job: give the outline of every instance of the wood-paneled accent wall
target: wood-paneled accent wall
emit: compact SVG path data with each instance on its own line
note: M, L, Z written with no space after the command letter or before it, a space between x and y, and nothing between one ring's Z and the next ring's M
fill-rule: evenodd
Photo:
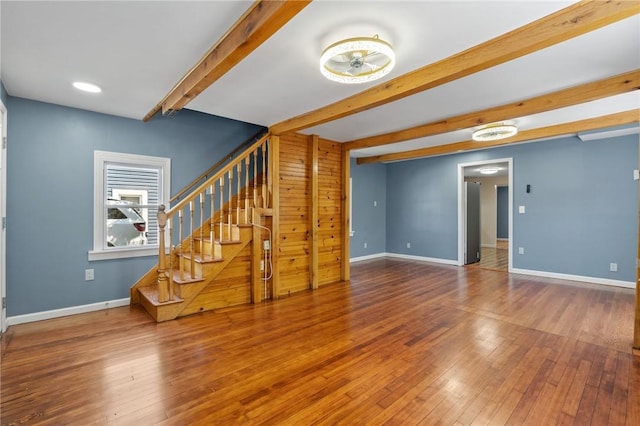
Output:
M314 232L316 236L316 256L317 262L316 281L318 285L333 283L341 280L342 268L342 224L343 220L342 203L342 152L340 144L315 137L296 134L280 135L279 161L280 165L279 190L279 251L276 255L279 268L278 296L313 288ZM317 173L314 177L314 164L317 160ZM317 227L312 226L312 218L317 221Z
M343 236L342 227L342 154L341 144L320 139L318 145L318 191L318 281L319 285L333 283L341 280L342 256L342 240Z
M309 273L310 247L309 211L311 200L310 177L310 151L307 146L308 138L303 135L287 134L280 136L280 193L279 216L280 244L279 253L275 253L280 270L278 292L277 296L289 294L309 288L310 277Z

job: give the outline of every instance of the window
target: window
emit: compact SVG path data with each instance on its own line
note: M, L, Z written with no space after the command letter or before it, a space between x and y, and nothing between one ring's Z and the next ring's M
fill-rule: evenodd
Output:
M170 175L170 159L166 158L98 151L94 151L94 235L93 250L89 252L89 261L96 260L157 255L158 243L157 208L161 204L165 204L168 208Z

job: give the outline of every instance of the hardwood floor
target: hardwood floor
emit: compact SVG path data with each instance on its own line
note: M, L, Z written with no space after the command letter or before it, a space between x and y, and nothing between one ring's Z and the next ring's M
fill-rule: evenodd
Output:
M507 272L508 270L508 241L498 241L495 247L481 247L480 258L479 262L467 265L465 267L488 269Z
M294 425L321 424L566 425L640 425L640 358L632 356L634 291L515 275L476 268L461 268L393 259L382 259L353 264L351 284L336 284L267 303L202 313L157 325L138 307L126 307L11 327L3 338L1 374L1 424L273 424Z

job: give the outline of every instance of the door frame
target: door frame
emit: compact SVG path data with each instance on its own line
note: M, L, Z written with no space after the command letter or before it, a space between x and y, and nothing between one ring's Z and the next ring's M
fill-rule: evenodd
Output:
M464 190L464 169L468 167L474 167L491 164L500 163L508 163L508 203L509 201L508 216L509 239L508 248L508 272L512 272L513 246L513 157L503 158L493 159L457 164L458 184L458 253L457 266L464 266L465 223L464 222L466 206Z
M1 131L0 148L0 221L6 219L6 210L7 152L7 142L5 142L7 137L7 109L1 99L0 101ZM6 227L0 223L0 300L6 300ZM0 334L5 332L7 327L6 312L6 306L0 305Z

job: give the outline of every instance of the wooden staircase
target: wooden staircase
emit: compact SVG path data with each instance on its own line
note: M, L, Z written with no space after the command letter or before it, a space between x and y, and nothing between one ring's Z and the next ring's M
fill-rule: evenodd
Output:
M151 269L130 288L131 304L141 304L157 322L161 322L204 311L235 305L260 301L266 296L257 289L264 284L260 275L267 266L260 263L264 255L263 242L265 219L270 216L271 186L267 160L269 135L265 135L234 160L223 167L167 211L164 206L160 206L158 214L159 234L159 253L158 264Z

